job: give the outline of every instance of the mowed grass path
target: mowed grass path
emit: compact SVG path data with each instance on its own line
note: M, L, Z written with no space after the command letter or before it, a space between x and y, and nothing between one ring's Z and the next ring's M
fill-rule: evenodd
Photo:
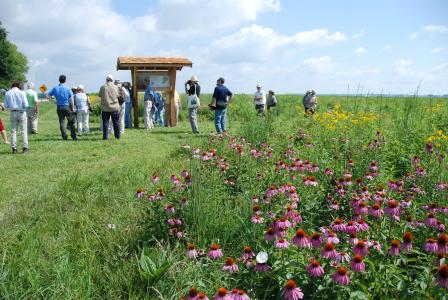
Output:
M138 241L142 219L141 211L135 204L134 194L136 187L145 186L153 172L167 175L182 168L181 162L177 160L176 153L184 142L193 143L207 137L191 135L188 121L181 122L177 128L157 128L150 132L140 129L127 130L119 141L113 138L104 142L97 123L91 123L92 135L80 137L78 142L61 140L54 103L44 103L40 108L39 135L29 135L30 154L11 155L10 145L0 144L0 242L0 298L10 299L43 297L64 299L132 297L137 271L132 243ZM2 113L3 120L9 134L10 125L7 113ZM109 229L108 224L116 224L116 230ZM213 124L202 124L209 130Z

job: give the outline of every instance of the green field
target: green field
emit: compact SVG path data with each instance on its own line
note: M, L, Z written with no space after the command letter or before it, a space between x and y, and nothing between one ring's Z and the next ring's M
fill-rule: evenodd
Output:
M299 279L303 277L295 265L273 265L273 275L249 277L244 271L234 277L223 273L220 265L203 260L192 262L185 255L186 243L193 243L205 249L217 241L227 254L237 258L247 243L259 251L268 248L260 238L264 230L250 223L252 194L261 195L271 183L281 185L291 179L275 172L274 161L258 163L249 157L235 158L227 146L229 139L222 142L210 139L208 133L214 130L212 113L205 108L200 111L200 135L191 135L186 110L181 113L179 126L175 128L157 128L149 132L142 129L127 129L121 140L102 141L98 123L91 123L92 135L80 137L78 142L61 140L55 108L52 103L43 103L40 110L39 135L29 135L30 154L11 155L8 145L0 145L1 170L0 175L0 241L0 298L9 299L113 299L122 298L179 299L193 286L206 290L210 299L219 286L245 288L253 299L271 299L280 294L287 274ZM405 98L373 96L320 97L318 116L311 118L302 116L301 96L278 95L279 107L263 119L257 118L248 95L239 95L229 109L229 131L231 135L244 136L255 148L263 141L272 146L276 161L290 144L299 156L319 164L321 170L330 165L338 175L345 170L347 159L353 159L358 169L353 172L361 174L368 162L375 160L381 163L380 179L374 185L387 184L387 180L399 178L408 172L412 155L420 155L428 173L427 181L420 183L428 192L415 203L434 201L447 204L447 192L439 193L430 189L437 182L448 182L447 159L439 166L436 160L424 154L425 145L430 139L434 144L434 154L447 155L448 104L446 99L409 97ZM170 193L169 176L185 169L193 174L193 186L185 194L191 203L181 218L188 223L188 236L180 241L167 234L166 215L161 204L153 205L135 198L137 188L147 189L149 194L157 190L149 181L154 173L160 176L169 201L179 201L179 194ZM384 297L380 289L390 289L391 297L443 298L443 293L425 276L426 286L412 287L415 280L397 271L393 275L377 270L363 279L372 285L364 288L359 283L353 291L361 291L367 298ZM191 159L191 153L181 148L184 143L202 150L215 148L229 159L230 169L224 176ZM318 191L300 190L306 227L312 229L325 224L312 201L324 198L327 192L322 186ZM367 142L374 140L377 130L388 140L381 152L373 154L366 149ZM331 297L331 283L322 282L321 298ZM374 275L392 282L386 287L374 283ZM403 228L388 228L388 232L401 239ZM350 296L350 291L334 287L341 299ZM3 111L1 115L9 136L9 115ZM224 178L235 182L238 189L221 184ZM313 283L306 282L306 293L313 293ZM337 215L325 209L327 222ZM276 252L271 255L280 262L285 258ZM151 274L151 262L161 274ZM422 232L418 239L422 241L430 232ZM304 259L294 258L303 269ZM304 140L298 139L300 132L307 132ZM398 285L391 280L402 281L402 287L394 288ZM254 179L261 172L264 180ZM108 224L114 224L116 229L109 229ZM411 265L408 272L417 272ZM202 101L206 106L208 94ZM411 214L419 214L416 207ZM441 221L448 221L445 213ZM395 263L387 261L387 267Z

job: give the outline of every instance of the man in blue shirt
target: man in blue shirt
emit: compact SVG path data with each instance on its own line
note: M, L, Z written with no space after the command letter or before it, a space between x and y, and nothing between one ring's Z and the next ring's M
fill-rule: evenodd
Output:
M228 88L224 86L224 82L225 82L224 78L220 77L217 81L217 85L215 88L213 95L213 99L212 103L215 103L215 127L218 134L225 133L226 131L226 120L227 104L231 101L233 94Z
M60 84L49 91L48 96L54 96L56 99L58 119L59 119L60 129L63 140L67 140L67 136L65 124L65 118L67 118L72 140L77 140L75 129L74 101L73 92L69 88L65 86L66 79L66 75L60 75L59 80Z

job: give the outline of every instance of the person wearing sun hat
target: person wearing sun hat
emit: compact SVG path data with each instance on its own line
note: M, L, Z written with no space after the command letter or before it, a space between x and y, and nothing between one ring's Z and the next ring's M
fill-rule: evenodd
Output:
M198 85L198 80L197 76L193 75L194 76L191 76L190 80L185 83L185 92L187 93L188 97L188 103L189 119L190 123L193 133L194 133L198 134L199 132L198 128L197 111L200 105L200 100L199 100L201 89L199 83Z
M74 97L75 97L75 105L77 113L77 117L78 133L80 135L84 134L82 133L88 134L90 133L89 126L89 99L87 95L85 94L83 85L78 85L77 90L77 92Z
M268 91L267 106L267 110L268 110L272 107L276 107L277 105L277 100L275 96L274 89L273 91L272 89Z
M257 84L257 87L256 85L257 90L254 95L254 100L255 108L259 116L264 116L266 103L266 95L264 90L262 90L262 88L261 84Z

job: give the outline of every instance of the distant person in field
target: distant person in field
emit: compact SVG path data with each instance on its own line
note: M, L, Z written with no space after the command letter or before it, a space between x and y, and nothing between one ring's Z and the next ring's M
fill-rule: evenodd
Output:
M102 118L103 132L103 140L109 140L109 122L111 118L112 120L115 139L120 139L119 111L120 108L118 100L119 93L117 87L113 84L113 75L107 75L105 84L100 87L99 95L101 100L100 104L102 113L101 114Z
M26 93L28 104L27 113L28 133L35 134L39 133L38 132L38 112L39 114L38 105L39 105L38 100L38 96L36 92L34 90L34 84L32 83L28 83L28 88L25 93Z
M11 141L12 153L15 154L17 153L17 127L20 127L23 147L22 149L25 154L28 150L27 123L26 110L28 107L28 103L26 95L24 91L23 92L24 86L21 81L17 80L12 85L10 90L6 92L4 105L6 109L10 110L11 134Z
M224 86L225 79L221 77L217 80L217 86L215 87L212 99L212 103L208 106L215 111L215 128L218 134L226 133L226 118L227 108L229 103L232 99L233 94L228 88Z
M47 94L56 98L57 111L59 122L61 135L63 140L67 140L67 137L65 123L65 119L69 120L68 121L68 126L70 130L72 140L77 140L75 129L75 117L74 96L73 92L69 88L65 86L66 79L66 75L59 75L59 85L50 90L51 91Z
M312 115L316 112L318 100L316 94L314 90L308 90L306 94L304 95L303 99L303 103L306 115Z
M275 94L273 90L269 90L268 94L267 103L267 110L268 110L273 107L276 107L277 105L277 98L276 100Z
M0 131L3 141L5 144L9 144L5 128L4 127L3 122L0 116ZM0 103L0 112L5 110L7 108L5 108L3 103Z
M257 84L256 89L257 89L254 95L254 100L255 108L259 116L263 116L265 115L266 103L266 94L264 90L262 88L261 84Z
M118 79L114 81L114 83L118 90L119 96L118 95L119 109L119 120L120 130L120 134L122 134L124 133L125 125L125 92L120 81Z
M152 113L151 112L152 106L154 102L154 90L153 83L148 83L145 89L144 100L144 128L148 130L154 128L153 121Z
M179 120L179 113L182 108L182 105L180 96L177 91L176 89L174 93L175 115L175 123L177 127ZM174 124L171 124L171 126L174 126Z
M75 104L77 115L78 135L86 134L90 134L89 123L89 114L90 100L87 94L85 93L83 85L79 85L77 88L77 92L74 97L75 99Z
M154 94L154 102L155 110L154 121L154 125L158 123L160 126L164 126L164 102L163 93L160 91L155 91Z
M185 91L188 96L188 103L189 119L191 127L193 133L198 134L199 132L198 127L198 123L197 112L200 105L200 101L199 97L200 97L201 88L198 82L198 78L193 75L190 80L185 83Z
M124 117L125 123L125 128L131 128L132 126L132 122L131 113L132 109L131 94L130 84L129 82L125 82L122 84L125 100L125 119Z

